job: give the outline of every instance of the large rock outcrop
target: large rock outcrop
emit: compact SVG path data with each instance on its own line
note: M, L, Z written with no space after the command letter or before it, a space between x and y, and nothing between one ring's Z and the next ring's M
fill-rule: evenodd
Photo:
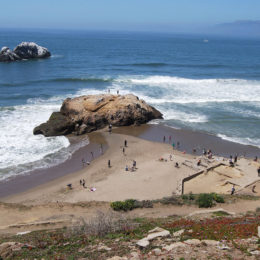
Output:
M33 131L35 135L40 134L47 136L51 136L66 135L72 133L78 135L90 132L104 127L109 124L116 126L126 126L134 124L142 124L154 119L162 118L162 114L157 110L151 106L149 106L146 102L131 94L125 95L117 95L104 94L100 95L91 95L78 97L73 99L67 98L63 103L60 112L54 112L46 123L44 123L36 127Z
M0 62L7 62L20 60L27 59L46 58L51 56L51 55L50 51L46 48L40 46L33 42L22 42L12 51L11 49L7 47L3 47L0 52Z

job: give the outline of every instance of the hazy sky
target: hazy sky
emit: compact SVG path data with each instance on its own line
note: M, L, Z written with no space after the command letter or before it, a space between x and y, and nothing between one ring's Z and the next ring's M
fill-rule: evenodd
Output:
M226 22L230 22L238 20L260 20L260 0L72 0L1 0L0 4L1 8L0 23L0 27L5 28L65 28L88 29L110 29L143 30L141 29L155 30L163 28L166 30L193 28Z

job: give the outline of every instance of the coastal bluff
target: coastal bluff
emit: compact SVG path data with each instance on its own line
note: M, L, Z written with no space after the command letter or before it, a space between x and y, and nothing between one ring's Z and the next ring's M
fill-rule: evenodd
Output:
M7 47L3 47L0 52L0 62L9 62L22 60L31 59L47 58L51 56L50 52L47 48L40 46L33 42L22 42L12 50L11 49Z
M153 119L159 119L163 118L161 113L153 107L149 105L143 100L140 99L136 96L131 94L123 95L102 94L98 95L89 95L77 97L72 99L68 98L64 101L59 112L53 112L48 121L34 128L33 133L36 135L41 134L47 137L52 136L66 135L71 134L80 135L100 129L110 124L114 126L127 126L135 124L137 125L145 123Z

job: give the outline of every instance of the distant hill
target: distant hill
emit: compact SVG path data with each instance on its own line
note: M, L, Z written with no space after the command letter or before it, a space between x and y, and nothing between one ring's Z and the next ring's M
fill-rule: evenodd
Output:
M249 20L244 20L242 21L236 21L231 23L227 23L219 24L213 27L213 30L215 30L211 32L214 34L219 34L233 36L249 37L260 38L260 20L255 21Z

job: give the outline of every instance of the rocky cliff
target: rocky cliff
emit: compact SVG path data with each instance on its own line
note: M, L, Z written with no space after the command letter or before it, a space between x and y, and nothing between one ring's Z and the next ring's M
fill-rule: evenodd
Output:
M65 135L73 133L79 135L93 131L104 127L107 125L111 124L115 126L125 126L135 124L142 124L154 119L158 119L162 118L162 114L153 107L148 105L146 102L131 94L125 95L117 95L103 94L101 95L93 95L83 96L72 99L68 98L63 103L60 112L54 112L46 123L44 123L36 127L33 132L35 135L40 134L47 136L52 136Z
M3 47L0 52L0 62L7 62L21 60L26 59L45 58L52 56L48 49L38 45L36 43L30 42L22 42L12 51L11 49L7 47Z

